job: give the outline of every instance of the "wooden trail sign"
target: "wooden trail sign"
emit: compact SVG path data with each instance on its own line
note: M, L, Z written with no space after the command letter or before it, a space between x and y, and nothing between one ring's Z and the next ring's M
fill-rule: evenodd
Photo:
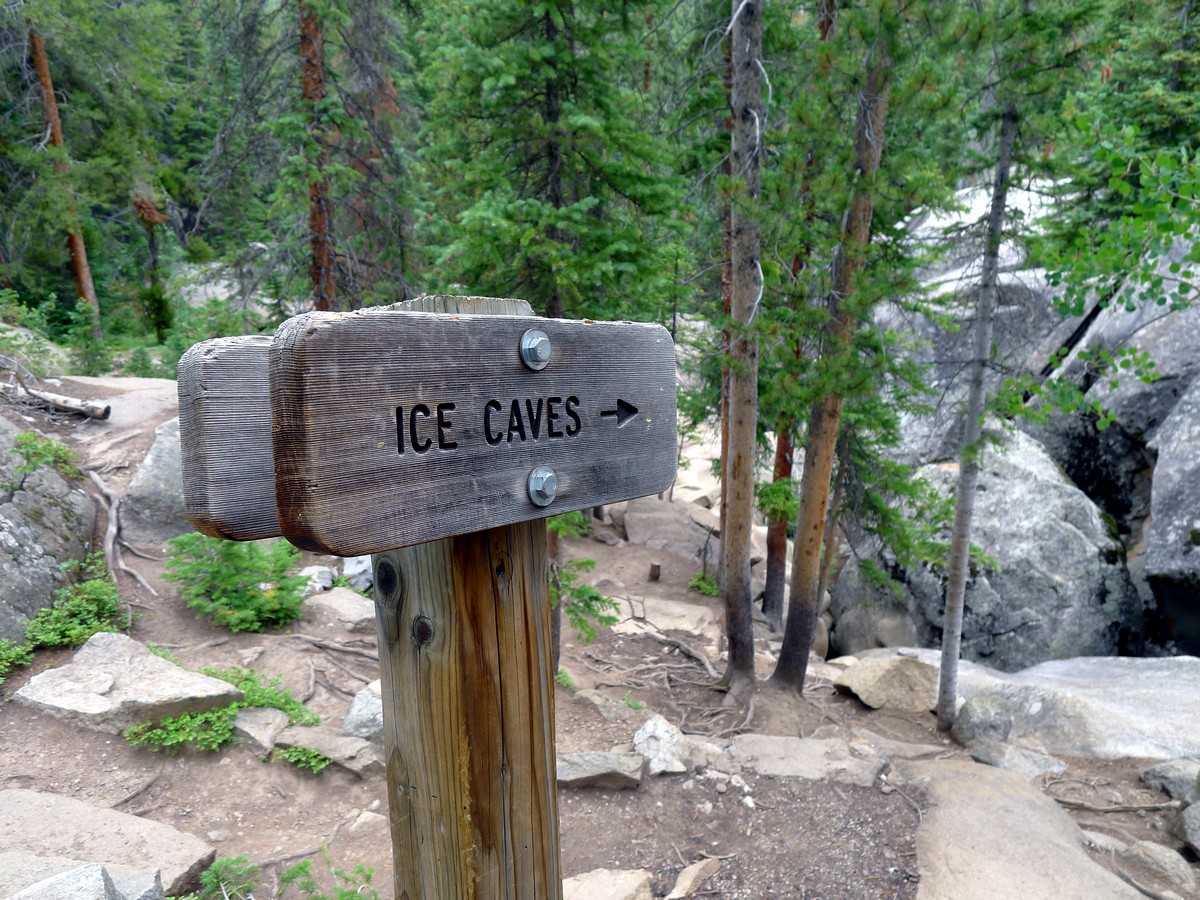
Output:
M185 514L197 531L210 536L243 541L278 537L281 533L276 513L274 466L271 441L268 355L271 339L265 335L214 339L194 345L182 357L177 368Z
M282 534L299 547L346 556L378 552L431 540L660 492L672 485L676 469L675 358L670 334L658 325L537 319L507 315L433 314L386 309L347 314L313 313L291 319L277 331L269 355L277 507ZM522 341L536 345L523 356Z

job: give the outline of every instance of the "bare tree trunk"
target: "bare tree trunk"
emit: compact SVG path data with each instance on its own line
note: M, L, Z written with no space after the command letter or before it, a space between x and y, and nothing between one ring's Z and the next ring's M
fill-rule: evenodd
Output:
M814 405L810 415L795 542L790 605L781 652L771 683L802 693L820 602L817 590L820 578L821 552L842 403L841 394L834 390ZM877 43L867 60L866 84L859 96L855 131L856 171L850 206L843 221L841 238L831 261L830 328L824 347L825 356L847 359L855 320L850 305L854 271L861 266L863 254L870 239L873 210L873 182L881 161L889 101L891 62L883 46Z
M787 539L787 526L790 520L783 516L771 517L768 524L767 543L766 576L763 597L762 612L773 631L782 631L783 596L786 573ZM776 483L790 479L792 474L794 451L792 433L793 424L790 416L780 415L777 423L776 450L773 473L773 478Z
M319 107L326 95L326 75L323 26L313 6L306 0L298 0L300 41L302 98L309 117L309 132L318 146L316 169L308 185L311 262L310 275L314 309L326 311L336 310L336 264L334 246L333 217L330 180L328 175L329 161L328 136L325 132Z
M997 299L997 275L1013 149L1019 118L1015 104L1009 104L1002 116L975 323L974 352L970 367L969 390L955 501L955 515L949 554L937 712L937 728L943 732L951 729L957 712L957 675L969 558L970 537L982 448L981 437L984 412L984 373L990 354Z
M721 368L719 423L720 431L720 480L719 519L722 529L717 576L718 583L722 583L725 566L725 551L724 524L728 518L729 407L729 364L731 345L731 333L728 323L732 313L733 278L732 273L732 209L728 198L723 195L721 202L722 253L721 268L722 331L720 336ZM732 109L732 59L730 42L726 40L724 49L726 62L724 76L725 96ZM722 165L723 176L730 177L732 170L728 155ZM727 131L732 134L732 117L726 117L724 124Z
M752 326L762 298L762 278L759 260L760 238L756 206L760 188L762 125L762 89L760 67L762 40L761 6L754 0L734 0L731 35L733 76L731 96L732 119L731 162L734 179L744 186L732 205L732 321L729 375L729 452L727 470L727 520L721 524L725 559L722 580L730 661L723 680L735 694L754 687L754 652L750 584L751 532L754 502L754 464L758 411L758 349Z
M557 129L562 115L557 72L545 85L544 121L547 127L545 150L547 166L547 200L555 211L562 209L564 202L563 177L563 153ZM565 305L556 279L546 303L546 316L553 318L563 318L565 314ZM552 44L558 37L558 28L551 14L548 10L544 15L545 37ZM558 226L552 226L549 232L550 240L561 243L563 236Z
M849 444L847 435L844 431L839 440L837 454L837 467L832 496L828 506L823 535L823 552L816 594L819 608L823 603L835 548L834 536L843 496L848 464L848 450Z
M68 246L78 298L89 305L92 319L91 328L93 338L98 341L102 339L99 308L81 228L77 220L76 210L68 179L68 167L65 159L61 156L54 160L54 167L63 180L68 196ZM64 147L64 137L45 45L39 33L32 26L29 31L30 51L42 93L44 117L50 132L50 143L54 148Z

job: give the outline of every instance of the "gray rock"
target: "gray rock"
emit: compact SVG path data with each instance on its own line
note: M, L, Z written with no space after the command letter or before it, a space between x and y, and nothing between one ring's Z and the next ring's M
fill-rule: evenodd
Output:
M1011 672L1050 659L1116 654L1144 630L1143 608L1123 559L1123 549L1093 502L1066 479L1062 472L1034 439L1018 432L1005 438L1003 447L989 447L983 455L972 540L997 562L997 570L980 571L968 582L961 657ZM943 623L945 573L926 567L907 569L876 551L872 558L896 580L894 585L878 586L840 578L835 589L835 607L892 604L896 588L915 624L921 645L938 644ZM952 494L957 478L957 464L944 463L919 470L943 496ZM835 637L835 652L843 652Z
M666 773L682 773L688 771L688 746L679 730L660 715L656 715L643 724L634 735L633 743L636 750L646 759L649 775L656 775Z
M1172 833L1181 840L1195 853L1200 854L1200 803L1193 803L1182 810L1176 818L1172 827Z
M916 838L921 900L993 900L997 897L1028 898L1048 897L1076 900L1107 898L1138 900L1142 895L1092 860L1083 848L1083 834L1065 811L1043 793L1018 776L999 769L956 760L902 762L898 769L905 779L924 788L928 801Z
M333 585L334 570L326 566L315 565L302 568L298 574L308 578L308 582L305 591L305 596L321 591L328 591Z
M339 620L347 631L354 633L375 633L376 626L374 602L353 591L343 587L336 587L327 591L311 595L306 598L306 604L326 610Z
M159 425L155 432L155 441L131 481L120 511L123 532L132 543L146 547L160 547L166 539L192 531L192 527L186 518L183 492L180 435L178 417Z
M645 870L627 870L597 869L589 872L563 879L563 900L652 900L653 896L651 889L651 874Z
M1119 854L1118 858L1125 862L1140 866L1190 895L1194 895L1197 885L1196 879L1187 861L1177 852L1163 845L1148 841L1138 841Z
M798 778L815 781L828 779L861 786L871 786L887 762L886 757L876 753L869 743L860 739L851 741L835 738L802 738L787 736L743 734L732 738L730 754L735 761L763 775Z
M854 655L870 649L892 647L910 647L919 644L919 637L914 619L908 608L889 591L880 591L876 583L864 578L856 558L852 557L844 566L830 596L829 610L835 623L829 637L830 645L829 652L835 656Z
M342 573L349 581L352 588L357 591L368 590L373 584L373 570L370 556L348 557L343 559L342 568Z
M115 887L124 900L164 900L165 896L160 874L157 870L145 870L121 876L110 869Z
M1162 790L1174 799L1183 800L1194 790L1200 778L1200 758L1179 758L1164 761L1146 769L1141 773L1142 780L1148 784Z
M1150 520L1145 558L1145 575L1178 646L1183 652L1200 653L1200 380L1198 376L1178 401L1149 444L1157 453L1152 482ZM1194 351L1200 355L1200 341Z
M560 755L557 759L557 781L560 787L580 788L585 787L595 787L619 790L636 790L640 784L646 760L640 753L629 753L584 751Z
M720 870L721 861L713 858L707 858L684 868L677 877L674 887L664 900L684 900L693 896L702 889L707 882Z
M1003 769L1027 779L1037 778L1044 774L1061 774L1067 770L1066 763L1051 756L1033 751L1020 748L1004 742L991 742L986 741L970 744L970 756L977 762Z
M59 874L24 889L11 896L11 900L124 900L117 890L106 868L99 864L86 864L78 868Z
M843 671L834 681L834 687L840 691L853 693L867 705L873 708L890 708L920 713L932 710L936 704L938 669L917 659L905 656L863 659Z
M70 857L48 856L22 850L0 850L0 897L7 897L40 882L87 865L89 861ZM162 900L163 895L160 876L156 869L140 869L102 860L91 860L103 864L120 894L127 900ZM157 884L157 895L150 890ZM139 885L143 886L141 892L136 889Z
M374 743L357 737L349 736L322 726L292 726L281 732L276 739L276 748L298 747L316 751L330 758L332 763L362 777L383 773L385 768L381 750Z
M0 597L0 639L23 641L26 626L40 609L51 604L55 591L66 583L60 567L63 562L84 557L88 549L87 543L95 528L97 512L94 503L79 489L70 485L52 468L42 468L26 476L18 491L0 487ZM17 480L14 470L21 460L12 450L15 438L22 430L0 416L0 485L7 485Z
M235 715L234 732L240 743L256 755L263 756L270 754L274 747L276 739L280 732L288 726L289 714L277 709L262 707L240 708Z
M969 747L981 744L992 744L1006 740L1012 731L1015 717L1011 704L1005 694L998 692L978 693L960 706L951 730L953 738L964 746Z
M629 721L637 718L638 712L615 698L596 690L590 689L583 689L578 691L573 695L576 700L597 710L607 721L614 722Z
M161 871L165 893L172 895L187 891L199 876L215 859L215 851L199 839L164 824L113 810L93 807L84 802L63 796L20 789L0 791L0 835L4 836L5 850L49 857L72 857L125 866L135 870L154 869Z
M635 544L655 545L700 562L707 556L709 564L715 564L718 555L719 537L715 536L710 528L699 524L694 518L693 509L704 511L693 504L669 502L651 496L630 501L625 512L624 525L629 542Z
M226 705L242 698L242 692L226 682L186 670L152 653L141 644L121 634L98 633L88 640L68 664L38 673L13 696L16 701L60 719L102 732L117 733L132 725Z
M342 730L345 734L363 739L382 743L384 722L380 679L371 682L355 695L342 722Z

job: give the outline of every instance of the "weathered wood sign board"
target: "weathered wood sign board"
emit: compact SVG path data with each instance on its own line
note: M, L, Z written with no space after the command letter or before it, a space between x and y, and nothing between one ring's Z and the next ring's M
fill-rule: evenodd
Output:
M371 553L664 491L673 483L676 467L675 358L670 333L657 325L538 319L519 316L451 315L369 309L358 313L312 313L292 319L279 328L270 349L270 385L277 510L282 534L299 547L346 556ZM549 344L540 343L532 367L522 356L522 339L532 328L543 333ZM530 479L539 471L537 492Z
M235 540L257 540L281 535L275 507L274 464L272 457L268 357L271 340L267 335L213 339L195 345L186 352L177 366L185 514L201 534Z

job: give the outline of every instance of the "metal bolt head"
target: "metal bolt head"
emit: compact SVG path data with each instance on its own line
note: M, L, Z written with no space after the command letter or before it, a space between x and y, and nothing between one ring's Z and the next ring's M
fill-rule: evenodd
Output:
M526 367L536 371L545 368L552 356L552 344L547 334L539 329L531 329L523 333L520 344L520 353L522 361Z
M539 507L545 507L552 503L556 497L558 486L556 473L549 466L538 466L530 472L528 480L528 490L531 501Z

